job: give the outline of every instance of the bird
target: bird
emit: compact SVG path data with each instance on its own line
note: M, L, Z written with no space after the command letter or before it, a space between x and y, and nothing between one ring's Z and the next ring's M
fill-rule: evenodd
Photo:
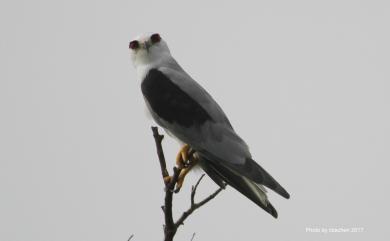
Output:
M129 41L129 47L131 59L136 71L137 77L141 85L141 89L147 109L155 122L169 134L179 140L183 145L176 158L176 164L183 168L179 176L178 184L179 189L183 183L185 175L195 166L200 166L207 175L220 187L231 186L277 219L278 215L276 210L268 199L267 187L288 200L290 195L267 171L254 161L246 143L234 130L229 120L220 106L207 91L186 72L172 56L167 43L159 33L144 33ZM190 153L197 157L188 163Z

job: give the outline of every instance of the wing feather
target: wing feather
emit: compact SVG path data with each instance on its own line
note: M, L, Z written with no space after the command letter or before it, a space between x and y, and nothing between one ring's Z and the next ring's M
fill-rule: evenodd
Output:
M236 133L233 129L227 117L220 107L208 93L183 70L179 67L171 68L165 66L149 72L142 84L142 90L150 111L156 122L165 128L183 142L188 144L197 151L213 163L215 169L223 170L227 173L234 172L255 183L264 185L286 198L290 198L288 192L266 171L252 159L248 146ZM244 179L239 181L239 178L227 178L226 175L221 175L223 180L237 189L243 189L242 185ZM151 86L147 87L145 83L153 85L154 91L150 91ZM170 88L165 88L162 83L171 85ZM162 110L165 110L170 113L163 113Z

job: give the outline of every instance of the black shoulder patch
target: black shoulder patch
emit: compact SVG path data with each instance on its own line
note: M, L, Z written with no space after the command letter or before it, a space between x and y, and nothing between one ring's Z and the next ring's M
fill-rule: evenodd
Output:
M207 112L204 108L168 78L160 71L156 69L151 69L146 76L141 85L142 93L149 103L153 111L161 118L171 123L175 122L180 125L187 127L194 125L200 125L208 120L212 120L211 116Z

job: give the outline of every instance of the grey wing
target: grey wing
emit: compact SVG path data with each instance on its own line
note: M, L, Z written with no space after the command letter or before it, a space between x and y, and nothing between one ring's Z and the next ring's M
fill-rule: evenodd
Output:
M167 67L160 67L159 70L163 73L178 86L205 109L212 118L214 122L221 123L230 128L232 128L230 122L220 106L215 101L207 91L187 74L175 61L171 66Z
M209 94L183 70L178 65L174 68L164 67L160 67L159 70L180 88L184 92L204 109L211 118L206 120L199 125L183 126L175 122L166 122L163 120L159 120L163 126L183 142L188 144L217 166L225 166L236 173L236 175L241 175L256 183L264 185L278 193L284 197L289 199L289 195L283 187L270 175L252 159L248 146L234 131L228 119L221 108Z

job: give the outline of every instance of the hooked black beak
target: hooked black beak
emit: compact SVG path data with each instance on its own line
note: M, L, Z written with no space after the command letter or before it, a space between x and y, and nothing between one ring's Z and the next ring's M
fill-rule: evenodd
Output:
M149 41L145 41L147 42L144 42L144 47L148 52L150 47L151 47L151 43L150 45Z

